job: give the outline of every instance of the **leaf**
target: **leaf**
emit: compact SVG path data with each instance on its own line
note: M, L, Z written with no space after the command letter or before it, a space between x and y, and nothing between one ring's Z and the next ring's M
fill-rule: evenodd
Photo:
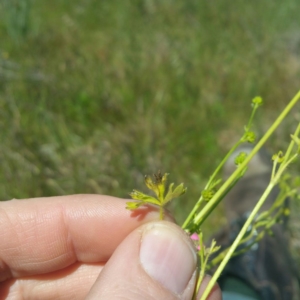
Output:
M157 199L153 197L136 190L133 190L130 194L130 195L132 198L132 199L141 201L146 203L150 203L158 205L160 205L160 203Z
M216 253L214 252L220 251L218 250L222 247L220 246L214 246L211 250L211 254Z
M154 182L153 181L151 177L146 175L144 180L147 187L155 193L158 198L159 192L159 191L156 183Z
M174 183L173 183L169 185L169 187L168 192L164 200L164 204L168 203L170 201L175 198L179 197L180 196L186 192L187 188L184 187L183 183L182 183L176 187L174 191L173 190Z
M130 210L134 210L138 208L140 206L144 204L143 202L126 202L126 209Z
M165 187L168 175L170 174L166 173L161 177L159 179L157 182L158 190L159 190L158 199L162 202L164 202ZM160 172L159 173L160 177L161 176Z

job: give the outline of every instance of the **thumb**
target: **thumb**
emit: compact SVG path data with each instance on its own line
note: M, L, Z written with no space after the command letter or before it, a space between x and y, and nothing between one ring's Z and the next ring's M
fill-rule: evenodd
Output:
M134 300L147 299L191 299L194 291L196 276L197 256L191 240L177 225L164 221L148 223L131 232L118 247L109 260L100 274L86 299L130 299Z

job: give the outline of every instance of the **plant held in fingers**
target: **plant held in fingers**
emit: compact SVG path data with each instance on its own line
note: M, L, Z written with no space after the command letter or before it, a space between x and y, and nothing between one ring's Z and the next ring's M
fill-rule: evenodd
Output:
M282 112L263 136L253 148L250 153L240 152L234 159L236 168L224 183L218 178L220 171L228 160L242 143L255 143L256 139L256 135L252 130L252 126L255 113L262 104L262 97L255 97L252 101L252 111L248 123L244 128L244 132L242 136L226 155L210 177L206 185L194 207L183 223L182 227L190 236L194 242L198 252L200 267L198 271L198 278L194 294L195 300L205 273L214 268L216 269L201 298L203 300L207 298L212 288L231 258L247 251L254 245L264 238L266 233L272 234L272 228L276 223L281 222L283 217L289 214L289 210L284 204L286 197L300 197L297 193L297 182L299 185L299 180L295 180L285 173L287 169L300 155L300 123L291 137L291 141L287 149L284 153L281 151L273 155L273 166L269 182L264 192L246 219L235 239L229 247L222 249L216 245L216 241L212 240L211 244L208 248L203 241L202 225L217 206L246 173L250 161L258 152L281 123L290 111L300 99L300 90ZM153 178L145 176L145 184L156 195L154 197L135 190L130 194L135 201L131 202L127 202L127 209L134 210L143 205L149 204L158 206L160 209L160 219L163 219L164 213L164 206L173 199L178 197L186 192L186 188L181 184L174 188L174 183L170 184L166 193L166 185L168 174L162 175L159 171ZM281 191L272 205L265 211L259 212L273 189L276 185L280 185Z

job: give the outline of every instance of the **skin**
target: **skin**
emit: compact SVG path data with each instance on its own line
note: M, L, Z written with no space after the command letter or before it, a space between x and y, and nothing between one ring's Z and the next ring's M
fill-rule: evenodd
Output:
M136 211L125 210L126 200L107 196L93 195L74 195L69 196L4 201L0 203L0 299L134 299L191 299L191 293L195 283L194 276L190 281L185 291L179 295L171 292L147 274L141 266L139 255L142 234L146 226L158 223L158 211L152 207L143 207ZM172 222L172 218L167 216L165 221L160 221L162 225L171 228L185 243L191 243L183 231ZM208 300L221 300L220 290L216 286L210 295ZM201 288L201 293L210 278L206 278Z

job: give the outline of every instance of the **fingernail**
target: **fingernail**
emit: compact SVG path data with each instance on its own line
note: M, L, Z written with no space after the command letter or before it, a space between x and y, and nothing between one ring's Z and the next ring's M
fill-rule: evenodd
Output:
M140 260L144 269L152 278L156 280L167 289L174 293L179 294L183 293L189 282L195 270L197 262L196 254L191 242L186 236L178 230L168 225L162 223L160 224L152 224L147 227L144 232L142 238L140 252Z

